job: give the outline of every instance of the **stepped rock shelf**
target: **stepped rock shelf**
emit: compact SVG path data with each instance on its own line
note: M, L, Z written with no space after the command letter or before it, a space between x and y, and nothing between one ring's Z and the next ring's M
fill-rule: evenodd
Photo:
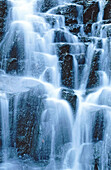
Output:
M29 0L0 0L0 170L90 170L111 170L111 1L109 0Z

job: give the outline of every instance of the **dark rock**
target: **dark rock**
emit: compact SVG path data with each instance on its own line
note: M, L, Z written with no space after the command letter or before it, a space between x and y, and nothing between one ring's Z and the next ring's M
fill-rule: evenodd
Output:
M30 92L25 93L20 95L18 102L17 109L17 116L16 133L16 144L18 155L24 156L22 155L27 154L33 157L36 157L35 153L37 146L38 141L39 129L41 114L44 108L43 99L42 100L43 93L43 89L37 87L34 91L34 89L29 91Z
M65 32L61 30L57 31L55 31L54 42L67 42L67 37L66 39L67 35L66 37L67 32L65 35Z
M41 13L43 14L40 13L39 15L43 16L48 24L51 24L49 25L53 28L57 28L59 25L59 28L63 28L65 23L64 22L64 16L63 15L59 15L44 13L45 14Z
M110 31L110 26L111 28L110 24L111 26L111 20L110 19L108 20L104 20L93 24L92 26L92 30L93 36L100 38L98 37L100 37L104 38L109 37L111 36ZM103 35L102 33L103 31Z
M99 10L99 6L98 2L93 1L89 3L88 2L86 9L84 10L83 19L83 23L85 24L84 29L85 33L87 34L91 33L91 28L93 23L97 21L97 18Z
M17 95L14 95L10 96L9 101L10 129L10 138L11 136L10 145L12 147L16 147L18 155L23 157L26 155L36 158L38 156L35 154L38 142L39 130L40 127L39 126L40 124L41 114L44 109L44 92L45 94L44 88L42 84L38 84L38 86L30 89L31 90L27 90L27 92L23 92Z
M96 112L95 117L95 121L94 125L92 129L92 142L96 142L101 141L104 139L104 133L106 125L106 121L104 117L104 110L99 110L101 111Z
M59 56L63 54L71 53L72 49L71 51L72 48L71 48L73 44L65 43L55 43L57 44L53 44L53 49L54 53L55 53Z
M85 54L81 54L83 53L76 55L75 54L76 61L77 59L77 64L79 65L75 66L79 68L77 68L78 70L78 81L77 79L78 83L78 89L82 78L82 76L83 70L85 66L86 61ZM75 69L76 69L76 68L75 67ZM75 79L75 81L76 81L76 80Z
M71 25L70 25L67 27L70 32L75 35L77 35L81 33L81 29L83 29L83 25L77 24L77 21L75 21L75 24Z
M92 25L92 23L89 23L89 22L85 24L84 27L84 32L89 35L91 35Z
M81 56L85 53L86 49L86 48L83 43L54 43L53 45L53 49L54 53L58 55L59 56L65 54L65 55L68 54L76 55L77 59L79 59L78 55L79 56L83 57Z
M62 89L61 92L61 98L68 101L71 106L72 109L74 113L74 117L75 115L75 113L77 109L77 100L78 102L77 96L74 91L66 88L67 89Z
M87 88L93 88L98 86L100 82L98 72L97 72L99 69L100 59L100 55L101 57L102 51L100 50L96 50L93 57L91 65L91 68L88 81Z
M74 88L74 79L73 64L73 56L69 54L65 55L61 55L59 58L60 70L61 74L62 86L64 86L70 88Z
M6 73L14 74L18 74L19 75L24 74L25 66L25 62L24 58L25 60L24 40L24 36L22 31L18 29L20 28L19 27L18 25L14 25L16 26L12 26L9 31L4 38L4 42L3 40L1 47L1 51L0 52L3 59L1 59L2 61L2 69L6 71ZM13 29L13 34L12 32ZM16 27L18 26L18 28Z
M99 10L99 6L98 2L92 1L85 10L83 16L83 23L85 24L91 22L89 23L93 23L97 21L97 18Z
M75 24L75 20L77 19L78 14L77 5L75 4L70 4L72 5L67 5L57 6L56 8L52 8L52 9L48 11L48 13L55 14L64 15L65 19L65 22L66 26L70 26L68 25L72 24L70 25ZM77 24L77 21L76 22Z
M55 43L60 42L64 42L73 43L74 39L73 35L66 31L62 30L55 30L54 33L54 41Z
M111 1L109 0L108 1L104 9L104 14L103 18L104 20L111 19Z
M40 10L41 12L45 12L54 7L58 5L58 3L53 0L43 0L43 3Z
M66 5L62 5L52 9L48 11L50 13L62 15L65 17L65 24L68 30L72 33L76 35L78 34L81 28L81 27L82 26L77 24L82 24L83 22L82 14L83 10L83 7L80 5L72 4L68 5L70 4Z
M7 30L8 29L7 24L6 22L9 10L10 6L10 3L6 1L0 1L0 42L2 40Z
M90 72L89 78L88 81L87 88L94 88L99 85L99 76L97 72L95 70L94 72Z
M74 88L75 80L76 82L75 77L76 75L74 74L74 70L77 69L79 69L79 73L78 73L80 76L84 67L85 61L86 59L85 58L84 51L85 53L85 48L83 44L81 43L73 43L75 44L69 43L55 43L57 44L53 44L55 48L56 54L57 54L59 58L60 70L61 73L62 85L66 87ZM78 67L79 68L77 68L76 64L77 62Z

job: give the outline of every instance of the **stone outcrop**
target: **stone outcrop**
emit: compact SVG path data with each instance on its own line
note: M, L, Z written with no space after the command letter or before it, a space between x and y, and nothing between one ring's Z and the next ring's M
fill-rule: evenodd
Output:
M40 12L45 12L54 7L58 5L58 3L53 0L43 0L43 3L40 10L42 11Z
M91 32L91 28L93 23L97 21L98 11L99 13L99 7L98 2L92 1L90 3L90 0L87 4L87 6L85 8L83 16L83 22L85 25L84 26L84 30L86 34L92 33Z
M7 24L6 24L8 12L9 12L10 4L9 2L2 0L4 1L0 1L0 42L3 38L3 37L7 30Z
M2 46L2 47L0 51L0 56L2 56L2 58L0 58L1 62L1 68L6 71L6 73L14 74L18 74L19 75L24 73L25 65L24 57L25 59L24 50L24 39L23 32L22 32L18 30L17 32L17 26L15 26L14 30L12 27L13 31L13 34L10 29L9 33L5 36L4 41L1 46ZM7 46L8 46L6 50L5 48L6 47L5 45L5 40L8 39ZM14 39L14 43L12 43L12 36Z
M104 9L104 14L103 19L105 20L109 19L110 21L111 17L111 1L109 0L108 1Z
M100 57L102 52L101 49L99 50L95 50L93 59L92 60L91 64L91 68L88 81L87 88L93 88L98 86L100 82L98 72L97 71L99 70L100 64Z
M74 113L74 117L77 115L75 115L77 108L77 104L78 100L77 96L74 91L66 88L64 90L64 87L61 91L61 95L62 99L67 100L70 104Z
M95 142L93 143L100 141L102 141L104 138L104 133L106 126L106 122L104 114L104 110L99 110L101 111L96 112L95 117L95 121L92 132L92 142Z
M34 158L38 159L36 155L36 149L38 144L38 140L40 131L40 125L41 115L43 111L45 108L45 101L44 103L45 96L44 98L45 93L43 85L38 83L37 87L34 87L27 91L28 92L23 92L18 95L14 95L10 96L10 101L9 105L10 109L10 126L11 138L10 145L11 147L15 147L16 144L16 147L18 156L21 156L25 158L27 156L31 156ZM15 100L16 102L16 103L14 102Z

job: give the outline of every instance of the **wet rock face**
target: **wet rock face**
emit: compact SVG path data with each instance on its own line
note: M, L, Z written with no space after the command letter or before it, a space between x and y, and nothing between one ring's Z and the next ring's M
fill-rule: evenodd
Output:
M15 35L15 40L13 45L9 53L9 57L7 61L7 73L13 73L15 70L18 75L19 75L24 73L25 65L24 67L25 63L24 58L25 58L24 49L24 39L22 34L19 34Z
M104 112L105 111L101 110L97 112L96 115L95 119L95 123L93 127L92 134L92 142L95 142L102 141L104 137L104 133L106 126L106 121L104 117Z
M54 41L55 43L58 42L67 42L66 36L67 38L67 33L63 32L65 31L58 30L60 31L55 31Z
M84 30L86 34L90 33L91 31L92 24L97 21L97 18L99 10L99 6L98 2L93 1L89 3L87 3L87 4L84 11L83 16L83 22L85 25L84 26Z
M111 19L111 1L109 0L108 1L104 9L104 14L103 18L104 20Z
M37 89L33 90L32 90L25 94L22 94L19 99L18 101L17 110L17 117L16 134L16 146L18 150L18 155L22 155L27 154L31 156L36 157L35 152L35 151L37 147L38 137L39 133L39 129L41 114L44 108L44 106L42 96L42 92Z
M85 23L89 22L93 23L97 21L97 16L99 11L99 7L98 2L93 2L95 1L92 2L88 4L87 5L86 9L84 10L83 19L84 24L87 24Z
M37 159L36 150L38 143L39 131L40 125L41 115L43 111L45 106L44 103L44 92L45 94L44 88L41 84L39 85L38 83L38 86L29 90L30 91L20 93L17 97L17 95L10 96L9 104L10 118L10 134L11 138L10 145L12 147L16 147L18 156L20 156L24 157L27 155L32 157L35 159Z
M9 8L9 3L6 1L0 1L0 42L3 38L4 34L5 33L7 29L6 28L6 19L8 14Z
M69 88L73 88L74 86L74 78L73 80L74 75L73 68L73 56L69 54L65 55L63 55L59 57L60 66L61 70L61 74L62 86L68 87Z
M45 12L54 7L58 5L58 3L53 0L43 0L43 3L41 7L41 12Z
M73 90L68 89L66 88L67 89L62 89L61 94L62 99L67 100L70 104L74 112L74 114L76 113L75 112L77 108L77 102L78 100L76 95ZM74 115L74 116L75 116L75 115Z
M6 39L8 39L9 47L9 49L5 49L5 45L3 42L2 46L2 50L0 52L2 56L1 63L2 61L2 66L1 68L7 72L5 73L22 75L24 74L25 66L25 56L24 41L24 37L23 33L19 30L18 31L16 26L16 30L17 31L13 30L14 31L13 33L9 32L9 34L8 35L7 33ZM14 39L13 44L10 38L10 34L13 34L11 35Z
M83 44L81 43L82 44L76 43L78 44L70 43L56 43L54 44L56 53L59 59L59 63L60 69L61 74L62 86L64 86L68 88L72 88L72 89L74 88L74 84L76 84L76 81L79 81L80 82L81 77L85 62L86 58L85 60L85 53L84 55L85 50L83 50ZM78 69L79 79L80 80L76 80L75 75L76 77L75 73L75 69L76 69L75 63L78 63Z
M89 76L88 83L87 84L87 88L93 88L98 86L100 82L98 73L96 72L99 70L100 64L100 56L102 51L100 50L95 50L94 56L92 60L91 66L91 70Z
M67 27L68 26L71 24L71 25L77 23L77 19L78 13L76 5L70 4L72 5L66 5L60 6L49 11L49 13L61 15L64 15L65 19L65 23Z

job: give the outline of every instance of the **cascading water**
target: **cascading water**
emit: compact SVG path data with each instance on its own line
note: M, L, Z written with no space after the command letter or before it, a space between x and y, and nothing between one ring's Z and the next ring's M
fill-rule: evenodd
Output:
M24 170L30 169L45 170L107 170L110 166L110 147L111 137L110 133L111 111L111 98L109 94L111 93L110 84L110 73L109 40L107 36L107 29L109 25L103 23L104 10L106 1L97 1L99 9L97 18L97 22L92 25L92 32L89 37L85 36L83 20L83 4L74 3L72 0L68 1L38 0L10 0L10 10L7 18L11 20L7 22L9 28L3 39L0 43L0 100L0 119L1 123L0 128L1 152L0 157L1 161L0 165L0 169L13 170L13 169ZM88 38L90 41L83 43L82 38ZM73 28L77 35L73 35Z
M9 107L8 100L4 92L3 95L1 92L0 94L0 107L1 121L1 126L2 140L3 157L3 161L4 161L6 162L8 158L7 157L8 153L9 141L10 138L9 137L10 132L9 131Z

